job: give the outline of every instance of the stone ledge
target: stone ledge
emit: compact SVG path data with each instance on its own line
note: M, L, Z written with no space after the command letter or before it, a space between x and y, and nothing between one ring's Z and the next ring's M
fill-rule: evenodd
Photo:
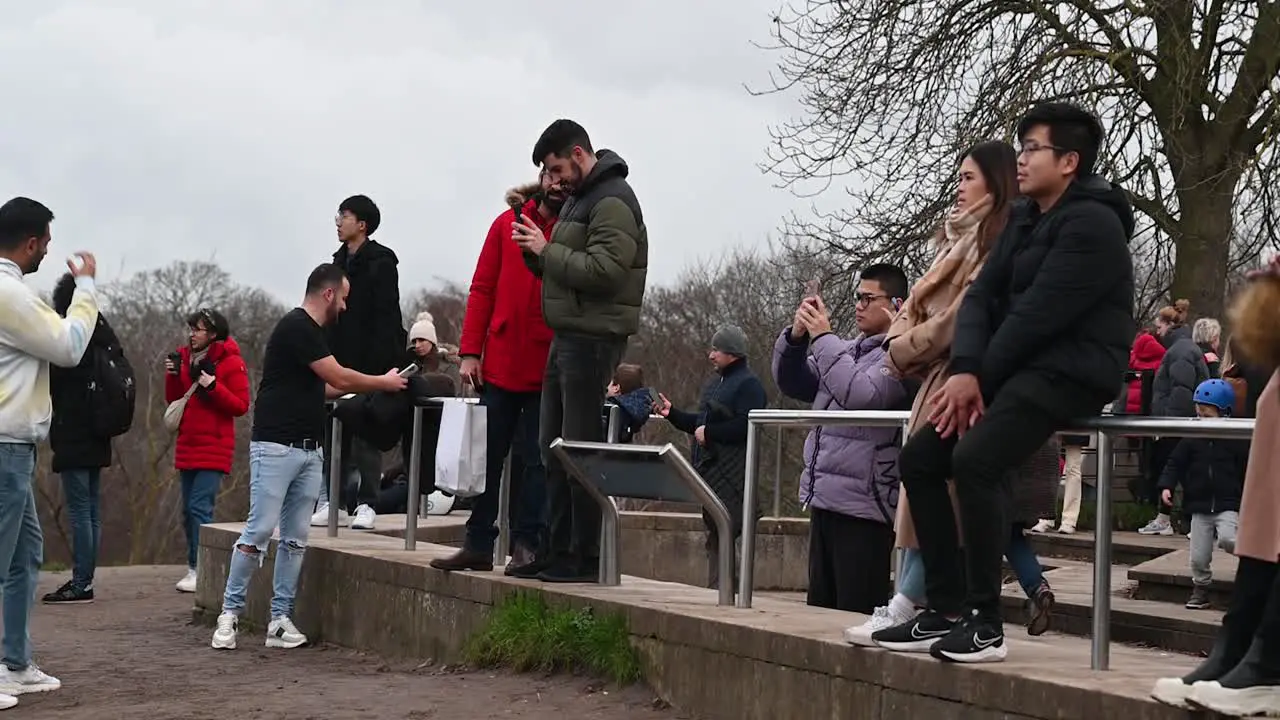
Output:
M295 620L315 639L384 655L448 661L456 658L467 638L482 625L490 606L500 597L521 588L540 591L556 602L624 614L646 667L646 678L658 693L674 705L702 717L770 720L794 716L800 707L804 716L878 718L926 717L974 720L1123 717L1127 720L1160 720L1191 717L1188 713L1156 704L1144 696L1156 676L1188 671L1196 661L1187 657L1117 646L1112 647L1113 672L1088 671L1088 641L1061 636L1024 640L1010 627L1010 661L988 666L946 665L921 656L896 655L876 649L850 648L840 641L840 629L863 619L858 616L760 596L751 610L717 607L714 591L631 577L615 588L587 585L550 586L491 573L445 573L426 567L430 559L451 552L451 548L426 544L409 553L395 537L348 533L336 539L313 537L301 579ZM206 525L201 533L200 580L196 600L197 615L208 618L218 611L230 553L241 525ZM270 570L262 570L251 587L246 619L265 623L270 592Z

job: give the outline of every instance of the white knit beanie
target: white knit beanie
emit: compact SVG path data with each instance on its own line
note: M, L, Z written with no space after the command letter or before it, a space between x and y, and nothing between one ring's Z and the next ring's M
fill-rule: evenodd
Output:
M410 349L414 341L418 339L423 339L427 340L438 347L437 334L433 317L430 312L424 311L417 315L408 335Z

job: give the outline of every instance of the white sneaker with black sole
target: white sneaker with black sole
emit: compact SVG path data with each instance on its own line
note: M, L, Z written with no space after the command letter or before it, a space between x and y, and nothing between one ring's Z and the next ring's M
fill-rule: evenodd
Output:
M376 512L369 505L365 504L361 504L356 508L354 516L350 519L350 528L354 530L371 530L375 529Z
M308 640L306 636L300 632L287 616L273 618L268 627L265 645L270 648L293 649L306 644Z
M874 644L885 649L897 652L920 653L929 652L932 645L953 631L955 623L944 616L932 610L926 610L914 618L904 623L873 632L870 637Z
M237 646L238 616L227 612L222 612L217 619L215 629L211 643L211 647L215 649L234 650Z
M310 521L310 527L327 527L330 507L328 503L320 503ZM345 508L339 508L338 513L338 523L339 527L345 527L349 524L350 517Z
M976 610L972 610L948 635L934 643L929 652L933 657L944 661L964 663L989 663L1002 661L1008 656L1002 628L999 624L990 622L979 616Z

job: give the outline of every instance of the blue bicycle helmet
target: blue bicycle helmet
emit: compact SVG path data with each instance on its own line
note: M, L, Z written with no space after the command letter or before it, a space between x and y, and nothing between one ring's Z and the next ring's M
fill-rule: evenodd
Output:
M1194 403L1214 406L1225 414L1229 414L1233 409L1235 404L1235 391L1231 384L1221 379L1212 379L1202 382L1196 389L1194 395Z

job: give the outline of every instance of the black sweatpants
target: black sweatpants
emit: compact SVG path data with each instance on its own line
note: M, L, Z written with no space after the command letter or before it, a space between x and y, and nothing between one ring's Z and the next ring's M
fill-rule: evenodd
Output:
M868 614L889 600L892 587L890 573L895 535L891 525L815 508L811 512L810 524L808 605Z
M909 438L900 455L901 478L908 497L926 575L926 592L930 608L945 614L956 614L975 608L987 621L999 624L1003 558L1009 536L1010 501L1009 474L1041 447L1067 421L1055 419L1055 415L1070 417L1075 412L1050 413L1042 406L1006 392L991 402L984 417L961 438L940 438L933 425L925 425ZM963 555L956 542L957 528L945 480L954 477L965 546Z

